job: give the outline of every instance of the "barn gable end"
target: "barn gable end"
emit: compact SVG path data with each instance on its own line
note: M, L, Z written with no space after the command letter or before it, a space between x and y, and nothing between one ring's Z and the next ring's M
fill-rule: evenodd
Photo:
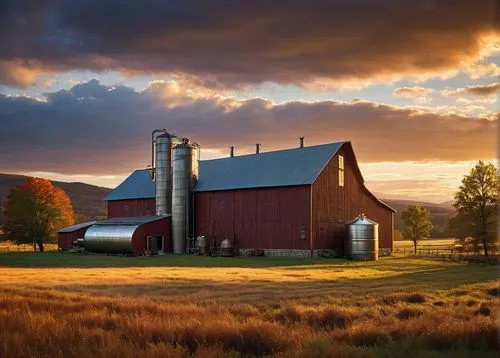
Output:
M394 210L379 200L366 188L353 151L352 145L348 142L343 145L327 163L312 185L311 192L311 210L312 214L311 225L311 235L312 241L311 246L313 250L324 249L334 250L336 254L342 254L344 235L344 223L351 220L362 213L379 224L379 245L381 253L393 252L393 220ZM339 186L339 156L343 157L344 184Z

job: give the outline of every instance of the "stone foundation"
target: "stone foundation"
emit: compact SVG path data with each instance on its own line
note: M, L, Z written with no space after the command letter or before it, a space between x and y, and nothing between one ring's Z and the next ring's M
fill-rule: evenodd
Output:
M282 257L305 257L303 258L311 257L311 250L285 249L261 249L239 248L238 251L240 256L259 256ZM312 257L318 257L339 258L343 257L343 253L339 250L331 249L321 249L317 250L312 250ZM391 255L391 248L379 248L379 257Z
M391 248L379 248L379 257L387 256L391 255Z

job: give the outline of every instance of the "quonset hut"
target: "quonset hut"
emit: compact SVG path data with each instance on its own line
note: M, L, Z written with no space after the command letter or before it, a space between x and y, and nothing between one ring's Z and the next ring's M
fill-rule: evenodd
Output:
M254 155L233 156L233 147L229 157L220 159L199 161L199 145L173 136L164 130L160 136L153 135L153 168L135 171L106 197L109 218L115 218L115 222L124 217L146 217L148 222L155 213L165 227L161 231L161 246L165 252L184 253L187 236L205 235L219 242L226 238L234 239L240 255L256 249L270 255L311 256L323 255L342 256L344 251L345 224L362 213L379 224L378 237L380 256L393 251L394 210L378 199L366 188L350 141L305 147L301 138L299 147L269 152L261 152L258 144ZM134 238L134 254L149 248L152 237L159 238L159 232L151 233L142 230L143 239ZM113 230L113 221L107 225L99 225L106 230Z

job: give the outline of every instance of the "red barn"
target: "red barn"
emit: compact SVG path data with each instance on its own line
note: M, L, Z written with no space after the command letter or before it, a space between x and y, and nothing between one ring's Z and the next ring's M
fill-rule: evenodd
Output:
M219 241L226 238L234 238L241 254L250 249L261 249L270 255L314 256L327 251L335 255L343 255L344 223L362 213L379 224L379 253L383 255L393 251L393 232L394 210L379 200L366 188L350 142L339 142L328 144L203 161L199 162L199 180L194 189L194 235L212 235ZM155 209L155 185L148 170L137 170L106 197L109 217L150 215Z
M86 222L74 225L60 230L57 235L58 239L58 248L63 250L67 250L73 247L73 242L79 238L83 238L87 229L95 223L95 220L90 222Z

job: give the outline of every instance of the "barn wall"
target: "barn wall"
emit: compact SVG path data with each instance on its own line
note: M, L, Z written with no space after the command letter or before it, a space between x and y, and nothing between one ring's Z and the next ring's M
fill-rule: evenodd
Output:
M158 220L140 225L135 231L133 235L132 241L133 251L134 255L141 255L147 247L147 236L164 236L164 243L165 247L164 252L171 252L171 238L170 233L171 217L165 217L164 219Z
M108 218L119 217L128 217L137 216L156 215L156 208L155 199L151 198L152 199L135 199L123 200L109 201L107 202L108 214Z
M290 249L309 250L310 214L310 186L295 186L292 187L248 189L195 193L195 231L197 235L212 235L219 241L225 238L235 238L237 248L268 249ZM301 239L301 228L306 235Z
M379 224L379 248L393 249L393 212L384 206L371 195L362 183L360 175L355 163L355 158L349 147L343 146L339 151L327 164L312 186L313 217L312 224L313 248L318 249L333 249L342 251L344 235L344 223L353 219L361 213L365 213L368 218ZM339 154L344 156L344 187L339 187L338 160Z
M79 238L83 238L86 231L88 227L92 226L90 224L89 226L81 228L72 232L61 232L57 234L58 238L58 248L66 250L71 248L73 245L73 241Z

